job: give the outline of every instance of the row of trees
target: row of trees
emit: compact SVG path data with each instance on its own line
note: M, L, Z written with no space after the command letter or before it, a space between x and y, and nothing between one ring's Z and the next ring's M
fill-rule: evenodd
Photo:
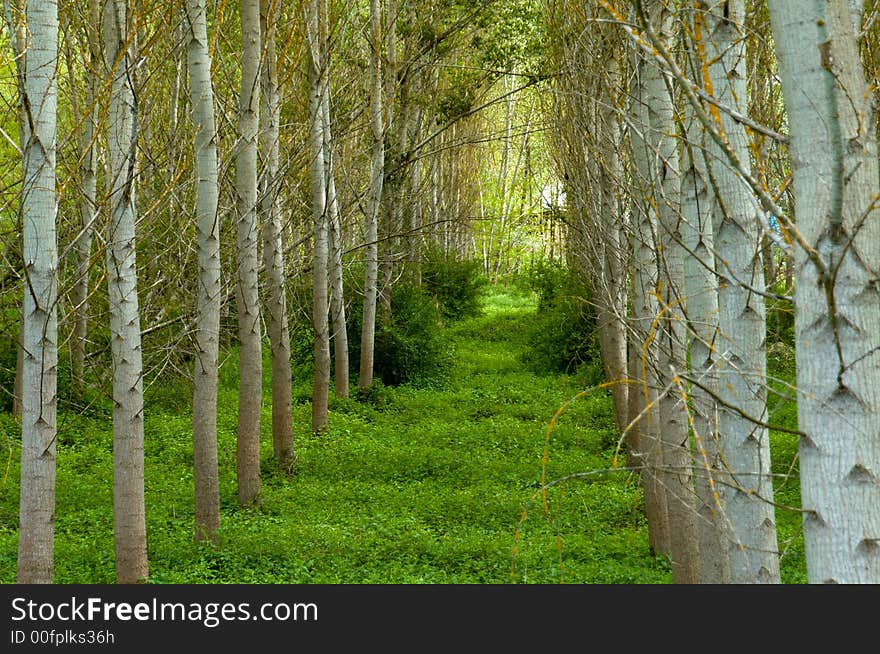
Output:
M555 58L562 70L555 100L561 120L553 150L567 181L570 262L586 275L594 292L606 376L613 381L614 408L632 465L641 471L652 548L671 557L674 581L686 583L778 583L779 562L768 421L767 300L793 302L803 524L809 581L875 584L880 578L880 406L876 390L880 381L880 296L876 285L880 190L877 147L877 7L875 3L711 0L683 3L661 0L592 3L560 0L554 4ZM791 269L791 282L776 282L779 261Z
M115 529L117 577L124 584L148 578L143 467L145 385L172 373L191 375L196 540L216 543L220 522L217 428L218 366L224 347L235 340L240 378L236 450L238 502L243 508L261 503L260 443L264 337L271 357L272 436L275 463L280 475L295 473L291 387L291 323L305 314L311 325L314 368L311 430L318 435L327 429L329 397L349 395L349 368L357 371L358 392L367 393L373 384L376 327L391 321L391 290L402 277L419 283L421 252L426 245L456 257L482 256L495 275L512 262L518 233L541 241L540 192L526 181L531 162L530 129L517 130L516 114L534 114L536 77L516 86L515 72L536 48L536 3L396 2L333 3L315 0L292 6L275 0L250 0L209 8L204 0L165 3L125 0L85 0L60 6L53 0L6 3L7 64L15 73L2 95L13 109L4 120L5 147L21 151L4 169L4 317L9 331L21 333L12 402L22 422L19 582L53 581L53 528L58 409L82 411L101 401L104 366L112 370ZM353 301L363 305L359 362L349 362L345 311ZM517 146L517 164L487 176L475 153L483 141L507 163ZM312 307L290 305L294 286L309 286ZM504 135L484 135L498 113L507 116ZM485 225L500 203L505 218L498 231ZM514 185L523 221L514 221ZM356 279L356 298L344 284Z
M643 484L651 547L670 558L675 582L779 582L768 413L767 301L793 303L804 528L809 579L818 582L880 582L880 378L880 298L876 280L880 194L876 111L880 22L877 1L834 0L805 7L793 0L598 0L495 1L401 0L218 3L87 0L60 7L55 0L31 0L6 10L10 80L0 89L11 109L2 122L3 148L21 151L4 170L3 317L20 336L14 397L22 422L20 582L52 582L57 408L84 410L101 395L102 367L112 369L116 557L119 582L148 578L144 501L144 384L175 372L192 376L196 540L216 542L220 523L217 441L218 364L222 349L235 340L240 379L237 432L238 502L259 506L263 331L270 347L273 455L281 475L296 468L291 411L291 323L307 317L313 349L312 432L327 430L329 397L349 394L351 369L363 394L373 385L375 329L392 318L392 289L402 279L418 285L424 245L482 261L485 272L496 279L530 253L565 254L569 267L589 283L618 428ZM356 301L362 309L358 362L350 362L346 314ZM309 287L310 307L291 302L294 285Z

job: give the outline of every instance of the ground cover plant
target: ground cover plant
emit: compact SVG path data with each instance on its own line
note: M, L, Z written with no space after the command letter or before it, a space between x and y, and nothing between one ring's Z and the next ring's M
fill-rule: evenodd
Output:
M148 539L152 583L669 583L669 562L649 552L639 481L630 473L611 470L617 443L609 398L604 391L589 392L566 407L548 436L548 424L558 409L586 388L577 375L533 372L522 360L538 305L534 294L511 287L493 288L483 299L480 315L449 324L442 332L457 351L452 370L442 387L377 386L368 398L331 400L331 431L319 438L309 431L309 377L301 370L295 373L294 408L298 464L295 478L280 477L272 469L269 408L264 402L262 452L264 475L262 509L243 510L237 506L235 483L236 358L228 352L221 367L220 420L221 538L218 547L192 542L193 490L189 387L185 381L151 386L146 418L146 496ZM58 583L114 583L111 428L108 416L97 410L87 416L65 411L59 420L58 501L56 516L56 575ZM3 471L0 480L0 583L14 582L17 547L19 437L11 415L1 413L0 425ZM805 581L799 512L778 511L783 582ZM796 438L774 432L773 440L779 504L798 506L797 469L791 470ZM791 403L778 403L770 418L784 423L795 419ZM579 473L592 473L548 488L546 511L539 491L542 477L548 484Z

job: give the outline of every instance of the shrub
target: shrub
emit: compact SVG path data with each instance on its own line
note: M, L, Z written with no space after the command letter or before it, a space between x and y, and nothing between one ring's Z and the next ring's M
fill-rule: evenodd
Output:
M530 275L531 285L538 296L538 308L528 336L528 349L525 355L525 362L534 370L541 372L562 372L570 374L576 372L587 380L601 379L601 364L595 314L586 284L559 264L541 262Z
M563 265L553 260L540 259L532 266L526 277L526 283L529 289L538 295L538 308L539 312L558 304L561 292L571 281L569 272Z
M481 264L475 260L459 261L439 251L429 251L423 260L422 271L422 283L426 292L438 302L440 312L443 318L449 320L458 320L479 315L481 294L488 282L482 273Z
M452 360L451 346L440 334L441 321L436 302L421 289L412 283L401 281L392 290L392 316L389 324L378 323L376 329L374 359L374 376L388 386L407 384L423 386L442 382L451 366ZM350 308L347 318L351 367L356 370L360 359L360 342L362 323L362 305L355 303Z

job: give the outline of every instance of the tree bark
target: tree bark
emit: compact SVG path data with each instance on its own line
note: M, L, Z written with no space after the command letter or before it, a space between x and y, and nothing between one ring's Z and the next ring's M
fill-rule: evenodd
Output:
M699 584L730 584L730 566L726 534L726 518L720 500L723 490L724 471L718 444L718 407L715 399L719 390L716 366L718 331L718 301L712 215L714 204L704 155L705 141L701 126L690 109L685 107L687 142L683 148L682 201L682 240L687 253L684 264L685 298L688 326L689 374L694 382L689 389L695 450L695 484L698 517L697 526L699 558Z
M379 0L371 0L370 8L371 26L371 72L370 121L372 140L372 155L370 173L370 184L365 225L365 284L358 387L360 393L366 393L372 385L373 377L376 315L378 288L378 220L383 187L385 150L384 145L384 111L381 60L382 31L381 26L381 10Z
M619 152L619 130L617 120L616 82L620 77L616 64L609 64L606 70L610 84L603 84L603 96L598 104L597 116L601 132L598 138L599 168L595 184L599 199L599 229L601 258L596 271L599 278L597 304L597 327L599 331L601 355L606 379L614 384L611 389L615 422L620 433L624 432L628 423L628 387L625 381L627 374L627 345L626 322L627 302L625 262L625 252L621 240L622 213L619 208L616 190L623 181L623 172Z
M144 475L143 370L137 276L135 231L136 213L135 190L137 135L137 112L134 79L135 73L129 45L132 26L127 0L113 0L104 5L102 21L105 63L112 76L108 130L111 217L107 237L107 269L113 368L114 494L114 514L117 581L122 584L144 582L148 575L144 493Z
M631 152L634 171L634 186L632 256L632 322L634 335L629 356L629 377L639 382L630 391L628 398L630 423L635 431L634 438L638 445L636 458L640 463L642 484L644 489L646 518L648 522L650 548L659 555L671 556L670 524L661 472L663 465L657 397L659 382L657 376L657 354L653 323L659 310L654 292L657 285L657 257L656 250L657 230L656 217L650 200L651 188L650 151L646 136L650 129L645 90L646 66L644 59L637 55L637 63L632 85L631 115L633 127L630 131Z
M217 425L218 366L221 292L220 221L218 210L219 188L218 183L219 167L205 0L187 0L185 8L188 25L187 55L192 113L195 130L196 214L196 232L198 255L197 309L195 331L196 353L194 366L193 429L195 518L195 540L217 542L220 523L220 512Z
M98 84L97 68L101 58L99 33L101 16L100 3L96 0L89 0L87 29L88 65L91 71L88 76L85 108L86 112L76 130L79 153L79 169L81 192L79 200L80 226L75 243L76 269L71 296L74 326L71 341L71 396L76 401L81 400L84 386L85 363L87 350L91 256L94 225L98 215L97 196L97 178L96 137L98 118L97 98ZM71 84L72 103L75 114L80 115L74 74L75 66L68 39L67 46L67 61Z
M731 583L780 583L768 429L759 423L767 423L766 340L766 314L764 298L764 274L760 251L759 208L750 187L728 163L725 154L715 141L710 140L708 165L715 193L714 243L718 253L719 290L718 384L729 398L728 406L722 407L719 416L720 447L729 472L722 495L724 510L735 533L728 534ZM746 89L745 35L742 28L745 15L745 0L727 0L722 7L713 7L705 13L707 32L707 62L712 91L718 100L745 113ZM717 126L742 166L750 170L748 138L744 128L727 114L711 107Z
M260 0L241 0L242 49L242 73L238 120L238 145L236 156L237 227L236 252L238 264L236 294L240 348L240 376L237 439L238 500L241 507L261 504L260 455L260 430L262 387L262 343L259 300L257 215L258 203L258 152L260 93L259 72L262 58L260 31Z
M686 369L686 328L681 304L684 287L684 252L681 246L680 183L679 160L675 135L675 107L664 73L654 64L645 69L652 163L653 202L657 205L659 232L658 264L660 269L658 290L663 314L659 322L658 341L658 374L660 385L660 425L664 468L663 481L667 496L667 510L669 514L673 578L676 583L693 583L697 581L698 558L691 454L689 444L689 427L684 397L677 384L679 377ZM672 42L674 13L667 0L652 0L647 20L651 21L661 39L668 43Z
M768 5L790 128L790 144L800 245L795 252L795 318L799 429L803 432L799 449L804 539L808 578L811 583L880 583L880 394L880 297L876 268L880 255L880 215L875 100L865 81L848 1L842 0L806 4L792 0L776 0Z
M23 159L22 219L25 286L23 303L21 404L22 410L22 431L19 540L17 582L25 584L49 584L53 582L56 460L57 376L57 328L58 258L55 220L57 93L58 8L55 0L29 0L26 10L28 33L27 61L24 65L23 99L29 126L22 141Z
M328 409L331 359L330 354L328 313L329 309L328 286L329 235L327 208L327 194L325 173L322 95L326 89L323 51L320 42L320 21L319 0L309 0L306 10L309 54L309 93L311 180L313 207L313 308L312 317L314 337L314 370L312 408L312 431L317 434L325 432L328 425Z
M262 122L260 137L263 160L261 203L264 244L263 252L267 301L267 330L271 349L272 383L272 419L273 449L276 466L288 475L294 471L296 460L293 438L291 355L285 289L286 271L282 237L279 197L281 180L279 173L279 139L280 107L277 72L277 58L275 44L275 33L279 4L276 0L261 0L261 21L265 58L261 74Z
M319 20L318 33L323 63L322 78L324 87L321 96L321 117L322 147L324 166L324 176L329 246L330 308L333 328L332 337L334 352L334 388L336 397L349 397L349 361L343 274L343 235L335 180L333 143L330 104L329 33L327 0L319 0Z

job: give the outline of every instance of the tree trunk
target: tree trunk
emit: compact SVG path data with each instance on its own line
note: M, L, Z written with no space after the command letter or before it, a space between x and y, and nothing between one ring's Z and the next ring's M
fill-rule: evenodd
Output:
M321 118L322 144L326 206L330 255L329 265L330 287L330 309L333 327L332 337L334 349L334 387L336 397L349 397L349 362L343 275L343 238L337 191L335 183L334 160L330 104L329 35L327 0L319 0L319 40L324 67L322 71L323 89L321 96Z
M686 107L686 126L688 141L683 149L682 200L682 240L687 253L684 264L685 295L688 325L689 374L694 381L690 390L695 455L695 484L698 517L697 526L699 558L699 583L708 584L730 583L730 567L724 515L720 501L724 471L718 447L718 407L715 400L719 389L715 361L718 336L718 302L712 216L713 206L705 160L703 132L692 111Z
M195 518L195 540L217 542L220 523L220 512L217 425L218 366L221 292L220 223L218 212L219 187L218 182L219 168L205 0L187 0L185 8L188 25L187 54L193 122L195 127L196 225L198 257L197 308L195 333L196 353L194 366L193 429Z
M640 466L651 549L659 555L671 556L670 525L661 472L663 464L657 404L658 381L656 344L652 328L658 309L656 298L653 294L657 286L656 219L650 200L651 189L650 152L646 136L650 129L645 89L646 67L644 60L639 56L633 81L632 102L631 110L633 127L630 131L631 151L634 170L633 237L632 242L633 259L632 288L632 323L635 336L631 343L629 376L639 382L628 392L629 420L635 430L634 438L638 444L637 456Z
M731 583L778 583L780 579L771 471L768 429L755 422L767 423L766 351L766 320L763 265L760 254L760 234L757 216L759 210L753 192L727 161L724 151L710 139L707 159L715 191L717 209L714 222L714 244L719 254L718 273L721 279L718 292L720 338L715 344L721 354L717 361L719 388L725 388L729 406L722 407L719 416L720 447L729 472L728 485L722 492L723 506L734 532L729 535ZM745 35L742 28L745 15L745 0L726 0L723 16L719 7L705 13L708 40L707 62L714 95L724 104L745 113L746 86ZM712 112L731 149L743 166L749 168L748 138L744 128L727 114L716 110Z
M601 355L606 379L614 384L611 389L615 422L620 433L624 432L628 423L628 388L625 382L627 371L627 354L626 317L627 305L625 255L621 240L621 223L623 219L619 210L616 190L623 181L623 172L619 154L619 133L617 119L616 85L612 88L605 84L597 113L601 132L598 145L599 168L596 181L600 210L598 218L599 226L601 259L598 263L596 272L599 279L597 303L597 327L599 331ZM612 84L619 79L618 66L609 64L607 74Z
M373 379L378 273L378 219L384 179L384 166L385 152L384 147L383 92L381 62L382 31L381 26L381 10L379 0L371 0L370 10L371 22L371 77L370 122L372 137L372 156L370 172L370 184L365 225L365 273L364 298L358 385L360 393L365 393L370 389Z
M387 5L386 51L385 86L384 92L385 100L384 113L386 148L384 177L380 207L383 238L381 245L382 255L380 263L381 281L379 294L380 302L377 319L381 323L387 324L391 321L392 307L392 289L395 274L396 240L395 236L399 229L396 220L399 216L399 178L402 171L394 169L399 165L400 148L394 129L403 109L402 105L399 112L395 112L395 99L401 95L398 78L399 72L396 35L398 14L398 0L388 0Z
M272 383L272 419L273 449L276 466L288 475L294 471L296 460L293 439L291 353L287 313L285 283L286 278L279 201L281 179L279 173L279 134L280 112L275 41L275 33L279 4L273 0L261 0L261 22L265 56L261 77L262 116L263 120L260 137L263 160L262 183L262 227L263 231L267 314L267 329L271 349Z
M22 143L24 176L22 194L23 260L26 279L23 307L22 352L22 430L19 543L17 581L24 584L53 583L54 561L54 529L56 461L57 373L57 272L58 260L55 218L58 12L55 0L29 0L26 10L28 33L27 56L24 73L23 97L30 126Z
M20 15L16 21L11 14L11 10L7 4L7 20L13 54L15 61L18 92L17 112L19 139L23 155L29 141L28 119L26 112L26 60L28 35L26 29L27 21L25 15ZM24 360L25 356L24 343L25 320L23 311L19 316L18 332L16 336L16 360L13 385L12 404L12 415L14 419L20 422L23 414L22 397ZM23 228L22 224L23 206L20 204L17 216L18 221L16 226L20 235L18 245L19 251L23 253ZM55 12L57 17L57 6Z
M790 144L800 246L795 251L795 321L799 427L803 434L799 449L804 538L808 578L811 583L880 583L880 446L880 297L876 268L880 255L880 209L876 198L880 190L873 96L866 83L847 0L805 4L791 0L776 0L768 5L790 128Z
M97 98L98 76L96 72L101 57L99 32L101 11L99 0L89 0L89 9L87 29L90 72L87 79L86 114L79 119L83 122L76 129L80 161L79 172L82 191L79 199L80 229L75 241L76 269L71 295L74 326L71 341L71 398L76 401L82 399L88 331L89 297L92 240L95 221L98 215L97 196L96 136L98 119ZM76 87L74 74L75 68L71 51L71 42L67 41L67 60L70 77L73 108L76 115L80 117L80 109L75 91Z
M258 149L260 96L259 73L262 55L260 33L260 0L241 0L242 44L242 76L239 102L238 131L239 142L236 154L237 229L236 252L238 265L236 293L240 350L240 376L237 439L238 500L241 507L261 504L260 455L260 430L262 387L262 358L258 279L259 266L257 238L258 178Z
M689 427L685 399L677 381L686 368L686 326L681 304L684 287L684 252L681 246L680 176L674 116L675 108L664 74L655 64L645 69L652 161L653 200L657 205L659 230L658 264L660 269L658 290L663 314L659 323L658 340L659 349L658 374L660 385L660 429L663 448L664 473L662 477L666 491L670 528L673 578L676 583L693 583L697 582L698 558L691 454L689 444ZM650 4L650 20L663 41L671 43L673 35L673 12L667 0L653 0Z
M330 354L328 313L329 309L328 285L329 233L327 214L327 198L325 174L322 96L326 89L324 59L320 42L320 19L319 0L310 0L306 9L309 52L309 92L311 181L313 204L313 310L312 316L314 337L314 370L312 408L312 431L317 434L325 432L328 424L328 411L331 358Z
M127 0L114 0L105 5L103 11L103 33L105 65L112 75L108 129L111 216L107 239L107 269L113 368L114 494L114 514L117 581L121 583L142 583L148 575L144 495L144 474L143 371L137 277L135 233L136 211L135 195L137 115L133 63L129 48L131 27Z

